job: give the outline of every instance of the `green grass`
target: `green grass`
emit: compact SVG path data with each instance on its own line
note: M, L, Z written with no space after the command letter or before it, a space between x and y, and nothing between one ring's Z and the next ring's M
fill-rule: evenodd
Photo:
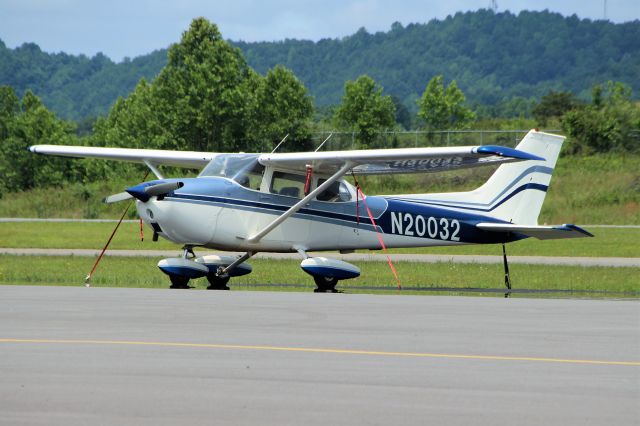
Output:
M540 240L531 238L507 244L507 253L511 256L552 256L585 257L640 257L640 228L604 228L596 227L587 229L596 237L590 238L562 239L558 240ZM443 247L430 247L413 249L395 249L389 251L393 253L408 253L476 255L502 255L501 245L478 245Z
M559 160L540 217L540 223L557 223L640 224L640 154L627 153L590 156L562 156ZM68 185L62 188L39 188L24 192L5 194L0 200L0 217L115 218L119 217L126 204L120 203L108 206L101 203L102 198L110 194L121 192L127 187L140 182L141 176L131 176L112 181ZM491 175L492 167L431 174L363 177L360 182L366 194L389 194L464 191L478 187ZM136 213L131 210L129 217L134 218ZM175 171L168 171L172 176L176 176Z
M624 224L640 224L640 155L631 153L590 156L568 156L559 158L540 217L540 222L557 223Z
M514 288L545 290L568 290L578 292L596 292L607 291L612 296L638 297L640 293L640 268L571 267L561 266L513 265L511 270ZM502 265L457 264L453 263L421 264L406 262L396 262L396 267L404 288L431 289L451 288L463 290L468 288L485 289L502 289ZM0 284L21 285L56 285L79 286L83 284L84 278L91 268L95 259L66 256L43 257L0 255ZM94 276L92 285L98 287L168 288L168 278L156 268L157 258L107 258L102 261ZM315 287L311 278L300 269L298 260L256 260L250 261L255 271L249 275L232 279L230 285L238 289L255 289L277 291L310 291ZM386 262L359 262L363 274L357 279L341 282L338 286L350 286L349 292L375 292L398 293L395 282ZM204 278L190 282L198 288L204 288L208 284ZM432 292L404 290L400 294L433 294ZM457 294L456 290L450 290L445 294ZM372 290L368 287L382 287L378 290Z
M140 182L142 175L128 181L124 179L116 181L95 182L86 184L76 183L61 187L37 188L22 192L4 194L0 199L0 217L49 218L106 218L110 219L119 218L127 204L123 202L108 205L101 202L105 197L112 194L121 192L126 188ZM132 206L127 217L132 219L137 217L135 209Z
M59 248L102 249L116 223L68 223L46 222L14 222L12 223L0 223L0 247L27 248ZM596 238L587 238L543 241L532 238L507 245L509 255L577 256L600 257L638 257L640 252L640 229L594 228L589 230L595 234ZM151 242L151 233L149 228L145 227L145 242L140 241L139 223L123 223L111 244L109 249L128 249L179 250L180 246L161 239L155 243ZM391 253L465 254L501 255L501 245L472 245L470 246L441 247L402 249L392 249Z
M104 245L116 225L115 222L9 222L0 224L0 247L27 248L31 247L42 248L56 248L101 249ZM110 245L110 249L141 249L164 250L180 249L180 246L161 238L156 242L151 242L152 234L150 227L144 226L145 240L141 242L140 235L139 222L123 222Z

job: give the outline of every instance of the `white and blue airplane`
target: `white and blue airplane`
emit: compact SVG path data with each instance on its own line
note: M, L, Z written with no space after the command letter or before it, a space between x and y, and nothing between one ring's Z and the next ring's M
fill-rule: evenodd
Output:
M485 244L502 244L505 263L505 284L510 288L504 244L529 237L548 239L594 236L585 230L572 224L540 226L537 221L564 138L532 129L515 148L489 145L294 153L217 153L73 146L37 145L29 148L34 153L70 157L107 159L143 163L155 174L157 180L142 182L104 200L109 203L134 198L139 216L154 231L154 242L159 236L184 246L181 257L162 259L157 265L170 279L173 288L188 288L189 280L206 276L212 289L227 289L229 278L252 272L246 261L258 252L298 252L302 258L301 268L314 278L318 292L334 292L338 281L358 277L361 270L347 262L326 257L310 257L307 252L328 251L350 252L360 249L381 250L380 236L388 248ZM345 180L346 176L439 172L495 164L500 164L488 181L474 191L462 192L377 196L364 196L359 189ZM158 167L162 165L202 169L197 178L164 178ZM195 256L194 247L246 253L240 256Z

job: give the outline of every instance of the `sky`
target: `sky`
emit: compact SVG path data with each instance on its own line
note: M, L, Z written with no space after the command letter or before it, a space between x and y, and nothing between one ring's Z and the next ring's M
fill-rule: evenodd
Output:
M133 58L170 45L178 41L194 17L202 16L217 24L226 39L249 41L274 41L289 38L316 40L324 38L338 38L353 34L362 26L370 32L388 31L393 23L425 23L433 19L443 19L460 11L471 11L491 6L491 0L314 0L267 0L261 1L235 0L0 0L0 39L11 49L27 42L37 43L46 52L62 52L92 56L100 51L118 63L125 57ZM549 10L567 16L574 14L581 18L604 19L606 2L606 19L618 23L640 19L640 0L496 0L499 12L508 10L515 14L522 10Z

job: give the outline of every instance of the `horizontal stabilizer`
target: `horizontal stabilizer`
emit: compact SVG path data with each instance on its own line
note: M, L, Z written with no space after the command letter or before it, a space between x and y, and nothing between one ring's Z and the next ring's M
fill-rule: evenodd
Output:
M485 231L498 232L512 232L521 234L543 240L548 239L576 238L585 237L594 237L591 233L573 224L569 224L546 226L532 226L511 224L493 223L478 223L476 227Z

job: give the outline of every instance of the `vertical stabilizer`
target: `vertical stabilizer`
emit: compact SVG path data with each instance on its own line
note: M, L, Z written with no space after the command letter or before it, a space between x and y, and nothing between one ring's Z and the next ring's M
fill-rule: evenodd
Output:
M458 210L461 212L481 214L512 223L522 225L537 225L537 220L543 204L562 144L565 137L531 130L515 148L545 159L514 162L500 165L486 183L473 191L449 193L403 195L402 199Z
M527 161L505 164L501 165L485 184L473 192L486 202L491 202L492 207L489 214L494 217L513 223L525 225L536 225L550 182L562 144L565 137L531 130L515 148L541 157L546 161Z

